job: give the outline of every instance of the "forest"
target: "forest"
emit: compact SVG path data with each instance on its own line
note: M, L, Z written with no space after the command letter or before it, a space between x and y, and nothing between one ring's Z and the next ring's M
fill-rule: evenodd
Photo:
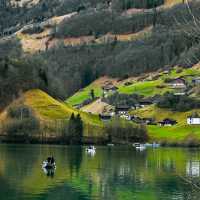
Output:
M63 22L58 28L55 37L74 36L93 34L98 37L108 32L117 33L122 33L133 32L149 26L153 26L152 30L143 38L132 41L123 42L115 40L100 44L93 43L74 46L66 46L61 43L57 46L46 51L33 54L25 54L22 49L21 44L19 39L14 39L7 41L2 40L0 43L0 72L0 89L1 107L3 107L16 96L21 92L33 88L39 88L47 92L58 99L65 99L76 91L86 86L99 77L106 75L114 77L136 76L145 72L151 72L169 66L180 65L184 67L190 67L199 61L200 55L199 30L198 21L194 22L194 17L198 20L200 4L199 2L191 2L190 6L193 16L189 11L186 4L179 4L171 8L163 10L155 9L128 17L121 17L118 10L113 8L113 13L101 7L98 12L88 8L69 20L67 23ZM53 0L48 5L46 0L45 5L40 3L30 10L37 16L36 8L38 8L38 12L42 13L39 7L48 10L52 7ZM106 5L105 1L89 1L88 6L94 8L97 4L102 3ZM9 11L9 9L29 9L20 7L8 7L8 13L13 13L18 21L18 15L14 12ZM32 19L31 13L22 11ZM113 7L118 2L117 0L111 3ZM72 1L65 1L62 3L72 3ZM62 12L73 12L75 8L71 10ZM9 20L6 24L12 25L13 21L9 24ZM3 9L6 15L7 9ZM58 9L55 5L55 10ZM22 20L25 17L21 16ZM104 20L101 22L100 18ZM59 7L60 9L65 7Z

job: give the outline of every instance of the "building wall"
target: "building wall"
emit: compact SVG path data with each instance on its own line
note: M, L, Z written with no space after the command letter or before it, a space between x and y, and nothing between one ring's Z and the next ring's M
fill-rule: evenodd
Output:
M196 125L200 125L200 118L187 118L187 124L193 125L191 124Z

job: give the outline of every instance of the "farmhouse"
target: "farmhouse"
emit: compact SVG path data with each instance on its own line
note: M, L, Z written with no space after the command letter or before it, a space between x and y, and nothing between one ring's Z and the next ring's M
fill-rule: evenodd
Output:
M115 110L116 115L127 115L129 111L131 108L130 106L117 106L116 105Z
M197 114L193 114L195 115L189 116L187 118L187 124L190 125L200 125L200 116Z
M185 80L181 78L177 78L177 79L170 80L169 85L171 88L186 88L187 86L186 85L186 81Z
M200 77L197 77L193 79L192 82L194 85L199 85L200 83Z
M100 114L99 117L102 121L107 121L111 120L112 116L108 114Z
M162 126L172 126L178 123L176 122L178 121L176 121L172 119L167 118L165 119L164 120L159 122L159 125Z
M154 104L153 103L153 101L149 99L144 99L139 101L140 107L144 107L150 105Z
M109 84L102 87L102 89L106 92L112 92L117 91L118 88L112 84Z

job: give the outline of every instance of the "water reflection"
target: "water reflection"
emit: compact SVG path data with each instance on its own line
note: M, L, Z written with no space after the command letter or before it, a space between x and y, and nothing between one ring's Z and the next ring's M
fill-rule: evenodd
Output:
M46 146L34 145L36 146L0 145L0 199L5 199L26 200L30 199L39 200L47 199L62 200L66 199L75 200L77 199L82 200L133 200L166 200L170 199L182 200L187 198L195 199L199 191L193 192L192 186L185 182L181 177L189 178L198 182L200 174L200 155L199 150L177 149L170 148L148 149L142 152L135 151L135 148L119 147L97 147L96 153L93 158L85 152L85 148L80 147ZM54 155L56 162L56 171L47 171L44 173L41 169L41 162L49 155Z

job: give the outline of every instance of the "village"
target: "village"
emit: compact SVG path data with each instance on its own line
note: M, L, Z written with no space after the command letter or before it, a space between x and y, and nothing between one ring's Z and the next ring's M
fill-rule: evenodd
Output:
M155 105L156 106L159 101L160 95L155 95L153 96L141 97L136 100L132 104L128 104L124 101L126 103L117 102L117 105L108 106L109 108L105 109L99 113L99 118L104 122L109 122L113 118L120 118L126 120L131 121L137 124L142 125L167 126L174 126L178 124L177 120L173 119L173 115L169 118L164 118L160 121L158 121L152 117L141 117L131 111L143 109L149 106ZM175 97L186 96L190 96L194 88L198 87L200 84L200 76L188 75L186 76L181 76L173 79L171 78L166 78L164 82L164 86L160 84L160 88L164 87L168 89ZM114 84L108 81L102 85L102 96L100 97L89 98L81 104L75 106L80 109L85 106L90 104L93 102L98 100L99 103L108 103L107 100L108 97L118 93L119 90L118 85ZM199 113L195 112L190 115L188 115L185 119L186 124L190 126L193 125L200 125L200 117ZM133 83L127 80L123 83L125 87L130 87ZM170 70L165 70L161 73L167 76L170 74ZM141 80L144 82L152 81L152 77L148 76L145 80Z

